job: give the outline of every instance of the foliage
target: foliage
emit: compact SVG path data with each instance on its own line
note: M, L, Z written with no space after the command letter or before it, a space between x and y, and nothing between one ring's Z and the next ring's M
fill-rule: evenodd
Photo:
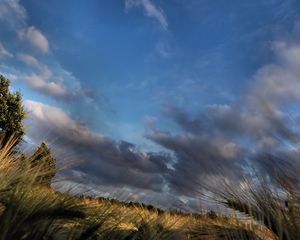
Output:
M34 154L31 157L31 166L36 169L40 171L44 172L44 175L39 177L37 180L38 180L38 182L42 184L50 187L51 183L52 180L56 173L56 159L54 159L51 155L51 151L49 147L43 142L36 150Z
M4 77L5 76L0 75L0 126L1 132L5 134L5 138L2 142L6 143L12 135L16 135L19 139L23 136L24 132L24 127L22 123L26 115L24 108L22 105L22 97L20 92L11 93L9 88L10 84L10 81Z
M10 81L0 74L0 126L2 138L2 144L4 145L8 142L10 138L14 136L16 146L20 141L21 137L25 134L25 130L22 122L26 116L24 108L22 104L22 97L20 92L11 93L9 87ZM51 155L50 150L45 143L42 143L37 149L31 158L31 166L36 169L40 168L45 174L37 179L39 183L50 186L52 178L53 178L56 172L56 161Z

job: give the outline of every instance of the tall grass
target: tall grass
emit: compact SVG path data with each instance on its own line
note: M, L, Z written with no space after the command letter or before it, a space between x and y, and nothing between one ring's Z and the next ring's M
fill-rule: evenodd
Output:
M291 169L289 165L283 167L275 161L269 161L275 171L268 172L265 176L259 171L252 170L256 174L250 179L244 179L244 187L238 191L233 187L228 185L225 192L219 192L220 202L229 208L239 212L245 217L254 221L268 229L274 239L283 240L295 240L300 239L300 208L299 175L295 174L297 172L296 168Z
M285 183L276 188L272 185L268 185L264 182L253 184L248 183L248 189L238 193L231 188L219 195L222 203L228 207L241 212L247 217L233 215L209 214L204 213L194 214L183 214L159 210L154 207L148 208L141 204L129 204L103 199L95 199L88 197L76 197L58 192L38 182L50 172L45 172L41 166L32 166L31 159L19 154L14 150L15 140L13 139L4 146L0 146L0 240L19 239L33 240L48 239L59 240L64 239L68 240L103 239L128 240L132 239L139 240L177 240L200 239L214 240L221 239L263 239L267 240L276 239L288 240L299 239L300 229L300 196L295 185ZM281 200L283 195L286 201Z
M61 221L68 222L74 221L85 217L85 211L84 206L79 204L71 197L58 195L52 189L38 185L38 178L48 173L42 171L41 167L37 168L31 167L30 160L22 155L17 155L13 148L17 139L11 139L5 146L1 146L0 153L0 239L48 239L54 235L59 236L65 232L65 230L60 223Z
M39 183L40 179L50 173L44 171L41 165L34 166L30 163L31 159L17 153L14 149L16 139L11 139L6 145L0 147L0 240L17 239L39 240L42 239L68 239L72 240L97 239L183 239L184 232L183 227L186 223L187 219L183 217L174 218L166 214L159 213L154 211L149 211L143 207L136 206L132 207L124 204L118 204L108 201L100 201L88 198L77 198L70 195L59 193L48 187Z

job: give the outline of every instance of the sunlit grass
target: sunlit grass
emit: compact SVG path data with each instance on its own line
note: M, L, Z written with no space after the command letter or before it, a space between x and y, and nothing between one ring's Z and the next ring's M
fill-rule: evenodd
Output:
M299 195L297 191L290 188L285 190L288 197L288 203L282 205L278 197L268 185L256 186L249 185L247 192L236 193L229 188L219 196L227 207L234 209L231 214L206 214L205 212L196 214L183 214L159 210L153 207L149 210L143 204L128 204L102 199L94 199L87 196L77 197L57 192L46 186L39 184L40 177L48 173L42 171L42 168L30 166L30 159L14 152L12 147L14 139L0 150L0 240L13 239L82 239L122 239L126 240L133 239L172 239L176 240L195 239L263 239L268 240L275 239L286 240L298 239L300 226L299 221ZM242 212L248 217L242 217L235 212Z

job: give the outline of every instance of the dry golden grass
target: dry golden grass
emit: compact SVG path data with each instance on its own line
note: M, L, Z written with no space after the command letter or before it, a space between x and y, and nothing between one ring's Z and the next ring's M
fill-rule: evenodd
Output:
M267 240L284 239L274 235L268 227L250 214L248 218L237 217L235 212L230 215L218 215L212 216L208 214L182 214L160 210L153 207L149 210L144 205L128 204L102 199L94 199L87 197L77 197L66 194L59 193L48 187L38 184L37 179L45 173L40 169L29 168L28 159L12 153L8 144L0 149L0 240L17 239L26 239L30 240L41 239L64 239L69 240L100 239L125 240L134 239L139 240L143 239L150 240L174 240L203 239L211 240L218 239L256 239ZM298 205L292 203L291 208L296 209ZM292 240L298 238L288 238Z

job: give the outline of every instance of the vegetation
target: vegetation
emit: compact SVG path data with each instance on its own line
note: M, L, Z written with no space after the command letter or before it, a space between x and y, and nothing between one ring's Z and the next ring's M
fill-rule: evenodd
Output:
M274 176L269 176L266 178L258 174L255 180L245 179L246 187L243 191L237 193L230 186L226 187L227 191L221 194L220 195L223 200L223 204L230 208L242 213L264 226L271 232L276 239L283 240L295 240L300 238L300 204L299 183L298 179L288 178L291 176L280 177L287 173L275 165L277 168L277 174Z
M49 187L51 186L51 182L56 173L56 161L51 155L51 151L49 147L43 142L36 150L34 154L31 156L30 161L31 167L34 168L42 169L45 173L43 176L38 179L38 183L45 185Z
M38 180L49 173L36 166L29 165L31 159L11 152L15 142L11 141L0 150L0 240L13 239L79 239L122 239L126 240L133 239L204 239L238 239L243 236L247 239L274 239L268 229L252 221L243 221L234 216L227 216L208 214L183 214L158 210L154 207L147 207L141 204L130 204L104 199L95 199L83 196L76 197L60 193L44 185L35 184Z
M20 92L11 93L9 89L10 81L0 74L0 107L1 105L0 112L0 129L2 133L6 137L2 140L4 144L14 135L18 137L18 142L24 134L25 131L22 122L26 116L24 108L22 105L22 98Z

